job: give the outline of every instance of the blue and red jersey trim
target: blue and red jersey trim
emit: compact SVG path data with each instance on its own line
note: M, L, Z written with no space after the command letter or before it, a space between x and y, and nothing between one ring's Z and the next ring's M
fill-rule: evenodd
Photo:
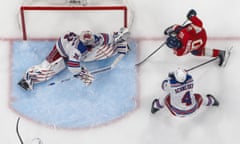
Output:
M70 67L80 67L80 62L74 61L67 61L67 65Z

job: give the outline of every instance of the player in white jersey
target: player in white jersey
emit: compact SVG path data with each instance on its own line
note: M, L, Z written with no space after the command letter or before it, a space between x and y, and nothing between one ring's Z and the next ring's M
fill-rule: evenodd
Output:
M26 90L32 90L34 84L48 80L63 70L67 67L73 74L73 75L78 77L87 85L91 84L94 79L93 75L88 71L86 67L81 65L80 63L83 62L97 61L112 57L118 54L122 58L129 50L128 43L128 39L130 34L127 28L121 28L118 32L110 33L93 33L90 31L82 31L80 35L73 32L68 32L61 36L57 41L52 50L46 58L41 64L30 67L26 72L23 77L18 84Z
M182 117L191 114L197 110L201 105L210 106L218 106L219 104L215 97L209 94L205 96L195 93L193 93L193 89L194 85L192 76L185 71L185 70L178 68L177 70L171 73L169 73L168 78L162 82L162 89L170 94L163 98L161 97L158 99L154 99L152 103L152 106L151 111L153 114L165 106L167 106L167 107L173 115Z

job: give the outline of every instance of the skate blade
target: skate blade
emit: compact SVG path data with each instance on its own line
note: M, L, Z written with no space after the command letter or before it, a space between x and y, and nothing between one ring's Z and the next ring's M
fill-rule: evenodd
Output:
M222 67L226 67L227 64L229 60L230 56L232 52L233 46L229 47L231 48L226 49L226 52L223 64L222 63Z
M25 90L28 91L32 90L31 86L30 88L29 85L23 80L22 80L18 82L18 85Z

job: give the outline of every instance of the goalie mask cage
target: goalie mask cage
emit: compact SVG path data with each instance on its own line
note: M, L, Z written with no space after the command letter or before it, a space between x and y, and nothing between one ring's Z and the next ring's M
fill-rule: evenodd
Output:
M128 2L121 0L25 0L20 9L20 25L22 33L23 40L32 39L54 39L59 37L63 33L67 31L71 31L79 33L83 30L89 30L95 32L109 32L118 31L122 27L130 27L131 23L133 19L133 14L129 7Z

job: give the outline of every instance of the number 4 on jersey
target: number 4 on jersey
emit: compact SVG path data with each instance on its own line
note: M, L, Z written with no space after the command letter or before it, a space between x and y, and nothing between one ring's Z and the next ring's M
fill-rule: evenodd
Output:
M183 103L187 104L185 105L188 106L192 104L192 100L190 94L190 92L189 91L185 93L182 99L182 103Z

